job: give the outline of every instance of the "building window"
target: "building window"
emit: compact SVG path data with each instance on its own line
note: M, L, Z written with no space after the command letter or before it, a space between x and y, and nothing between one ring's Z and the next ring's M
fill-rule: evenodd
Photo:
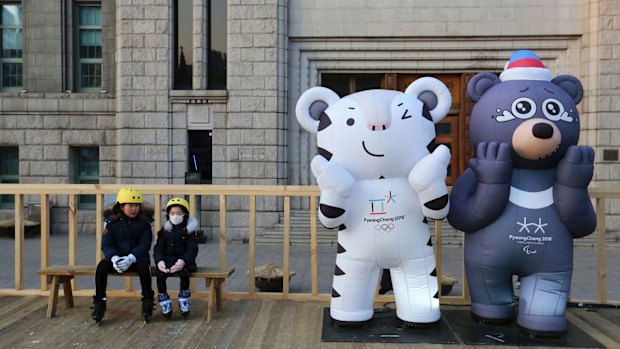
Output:
M71 159L74 169L74 174L73 183L78 184L99 184L99 151L98 147L72 147L71 152L72 159ZM78 201L78 207L84 209L92 209L96 208L96 195L80 195Z
M1 37L0 72L1 78L0 91L5 92L20 91L22 88L22 59L23 41L22 6L17 3L0 3L2 11L0 22Z
M190 130L188 133L188 172L193 173L200 173L199 177L202 184L212 184L212 130Z
M192 90L192 84L193 43L193 32L192 27L193 21L192 0L175 0L174 4L175 6L175 33L174 37L175 41L174 68L174 89L179 90Z
M218 90L226 89L226 76L227 72L226 67L227 43L227 0L209 0L208 17L208 65L207 88Z
M8 146L0 147L0 183L19 183L19 168L18 147ZM0 195L0 207L5 209L14 208L14 195Z
M75 56L76 62L75 67L76 85L77 91L84 92L92 92L101 90L102 82L102 32L101 9L100 4L88 3L77 3L75 10Z

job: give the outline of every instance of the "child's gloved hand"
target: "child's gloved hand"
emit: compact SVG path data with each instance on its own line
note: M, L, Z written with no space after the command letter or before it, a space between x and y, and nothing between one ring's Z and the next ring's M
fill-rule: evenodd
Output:
M174 273L179 271L182 270L185 264L185 263L182 259L178 259L174 265L170 268L170 273Z
M121 273L124 271L119 267L118 263L123 259L121 257L114 255L111 259L111 261L115 270L119 273Z
M170 269L166 268L166 265L164 261L163 260L158 262L157 267L161 272L165 273L169 273L170 271Z
M136 262L136 258L133 254L129 254L129 255L125 257L121 257L123 258L117 262L118 266L122 271L123 272L127 270L132 264Z

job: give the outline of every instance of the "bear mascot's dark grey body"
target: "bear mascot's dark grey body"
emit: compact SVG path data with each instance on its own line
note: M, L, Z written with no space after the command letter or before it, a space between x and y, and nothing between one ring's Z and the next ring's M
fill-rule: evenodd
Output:
M570 288L573 265L573 239L585 236L593 232L596 225L596 218L587 189L593 175L594 149L578 145L580 122L576 106L582 99L583 87L575 76L563 75L551 79L551 74L532 51L516 51L500 77L490 73L478 73L468 84L467 94L475 103L471 117L470 131L471 141L476 149L476 157L470 160L470 166L457 180L451 193L449 221L452 226L465 232L465 262L474 318L490 322L508 322L515 317L513 302L513 275L518 275L521 283L517 323L522 328L536 334L560 334L566 331L565 311Z

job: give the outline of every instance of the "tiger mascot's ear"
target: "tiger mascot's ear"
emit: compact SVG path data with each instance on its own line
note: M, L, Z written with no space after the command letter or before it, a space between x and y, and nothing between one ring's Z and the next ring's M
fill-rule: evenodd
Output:
M445 84L436 78L428 77L423 77L416 80L409 85L405 91L405 94L408 94L420 100L428 110L432 119L432 122L436 124L442 120L448 113L451 107L452 99L449 90Z
M296 116L298 121L302 128L311 133L317 133L319 129L319 120L321 116L328 107L340 99L340 98L335 92L328 88L322 87L312 87L302 94L296 104Z

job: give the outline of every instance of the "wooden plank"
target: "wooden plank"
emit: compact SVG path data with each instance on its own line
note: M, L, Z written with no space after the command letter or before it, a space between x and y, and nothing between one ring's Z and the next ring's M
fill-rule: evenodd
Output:
M596 201L597 231L597 252L598 278L598 295L599 297L598 302L604 305L607 301L607 295L606 250L605 233L606 235L605 206L605 199L599 197Z
M262 343L265 338L266 332L270 318L275 302L273 301L264 301L260 307L259 311L256 317L249 333L245 341L244 340L245 346L242 345L242 342L238 343L240 346L235 345L232 347L237 348L257 349L263 347ZM267 346L264 348L272 348Z
M90 317L92 311L89 307L92 303L92 298L87 299L85 303L81 303L83 309L79 317L86 325L84 333L74 334L74 340L60 342L54 347L59 348L66 348L75 347L72 343L79 343L80 347L101 347L106 343L113 343L118 344L122 339L121 335L129 328L134 326L139 328L136 333L153 331L150 336L157 336L156 329L150 324L145 324L141 315L141 304L140 299L108 298L106 312L99 328L96 324Z
M24 197L21 193L20 195L15 195L15 226L14 233L15 255L15 289L20 290L24 289L24 234L25 234L23 205Z
M231 314L228 305L223 309L222 315L215 319L207 334L197 346L201 348L240 348L230 345L232 340L239 336L243 336L243 331L247 330L251 326L260 305L259 301L242 301L234 308L236 312Z
M301 302L297 304L295 320L291 328L292 336L295 340L295 348L300 349L307 348L306 343L307 339L306 337L308 334L307 330L311 325L308 318L309 308L309 302Z
M220 232L219 236L220 258L220 267L224 268L226 265L226 205L226 195L220 195L219 200L219 206L220 212L219 210L220 228L219 226Z
M283 249L283 291L283 295L284 299L287 299L289 294L290 256L290 197L286 196L284 199L284 226Z
M68 258L68 265L76 265L77 263L77 202L75 194L70 194L68 198L68 233L69 237ZM72 287L75 291L78 289L77 280L73 278L72 282Z
M209 348L213 348L224 328L230 324L238 324L241 317L247 307L248 301L228 301L222 311L221 316L216 318L211 322L201 321L201 324L195 334L182 342L187 343L191 343L191 346L185 346L186 347ZM184 346L179 346L179 348L183 348ZM204 315L201 319L205 319Z
M6 318L12 316L13 312L23 307L23 306L41 298L36 296L2 296L0 299L0 318ZM47 300L47 297L44 299Z
M40 266L42 269L47 267L49 263L50 247L50 217L49 200L49 196L45 194L41 194L40 198L41 202L40 211L40 225L41 247L41 255ZM46 279L43 275L40 279L40 285L41 290L48 290L48 284Z
M237 320L238 322L236 326L234 324L227 327L226 331L224 331L220 337L215 343L216 343L215 347L220 348L244 348L251 332L256 323L257 316L262 306L263 302L259 301L249 301L247 307L243 313L241 318Z
M10 329L13 323L17 323L21 321L25 321L33 316L38 317L45 318L44 314L47 307L45 303L40 301L43 298L30 296L27 297L30 301L18 308L13 309L13 311L9 314L5 314L5 316L0 319L0 338Z
M608 348L616 348L620 347L620 343L616 342L598 329L598 320L584 321L581 317L585 316L587 315L582 314L579 316L576 315L578 312L572 310L566 313L566 319L587 333L592 337ZM593 316L588 314L587 317Z
M274 303L268 318L266 319L264 332L261 343L258 347L263 348L275 348L277 344L279 336L284 335L287 331L286 330L282 331L282 322L284 318L284 314L288 307L289 301L278 301ZM253 343L258 343L258 338L256 339L250 335ZM260 321L258 317L256 321ZM290 326L290 323L286 324Z
M282 317L279 328L275 329L277 336L277 340L273 348L278 349L285 349L294 348L296 345L296 338L294 338L291 330L292 328L291 324L295 322L297 306L298 302L288 301L282 301L278 303L285 304L285 308L283 312Z
M255 237L256 229L256 195L249 195L249 241L248 264L248 291L251 295L255 293L255 243L256 235Z
M306 342L306 348L315 348L320 341L321 336L322 324L322 315L324 307L324 304L316 302L308 302L308 322Z
M205 323L206 306L207 302L203 300L192 301L191 306L192 308L191 313L187 320L183 321L185 325L180 333L168 345L169 348L191 348L196 347L196 337L201 335L200 332L204 332L206 328L211 325ZM173 317L172 321L179 321L176 317L180 313L173 313ZM162 317L162 315L158 313L158 317Z
M96 258L95 263L98 264L103 258L103 253L101 247L101 243L103 231L103 223L104 225L103 218L104 220L103 213L104 199L103 195L99 194L100 195L96 195L96 206L97 208L95 214L96 215L95 222L96 233L95 238L96 247L95 248L95 254Z
M314 296L318 295L318 266L317 243L317 232L316 228L317 222L317 205L315 196L310 196L310 218L311 226L310 224L311 242L310 246L311 250L310 252L311 274L311 294Z
M618 324L620 324L619 320L620 316L612 317L602 316L608 309L596 308L590 309L571 309L570 313L574 315L578 318L590 324L603 334L616 342L617 342L616 347L620 348L620 331L618 331ZM614 312L618 314L618 309Z
M17 348L40 347L45 342L41 339L49 335L46 331L38 331L38 329L48 325L48 321L45 316L42 316L45 306L45 302L42 297L38 297L31 299L31 303L37 310L27 312L26 316L20 318L4 328L0 329L0 347L5 348Z

